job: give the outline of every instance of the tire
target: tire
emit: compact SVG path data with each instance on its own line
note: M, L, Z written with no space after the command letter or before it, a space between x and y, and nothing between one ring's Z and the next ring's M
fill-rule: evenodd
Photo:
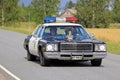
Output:
M44 55L40 54L40 65L43 66L49 66L50 62L49 60L44 57Z
M35 61L36 60L36 56L32 55L29 51L28 49L27 52L27 60L30 61Z
M93 59L95 60L91 60L92 67L93 66L100 66L102 62L102 59Z

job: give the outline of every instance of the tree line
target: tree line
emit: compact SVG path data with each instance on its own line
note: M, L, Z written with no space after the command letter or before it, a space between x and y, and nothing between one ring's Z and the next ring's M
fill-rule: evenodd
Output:
M26 7L24 4L20 5L18 5L19 0L0 0L0 26L5 25L3 24L7 25L14 24L20 22L30 22L43 23L43 18L46 16L58 16L61 7L60 6L60 0L32 0L32 1L29 6ZM91 28L105 28L109 27L109 24L112 23L120 23L120 0L78 0L76 1L78 2L74 3L70 0L66 5L64 9L70 8L74 7L77 11L77 14L75 15L78 19L78 23L79 23L86 27Z
M112 23L120 23L120 0L78 0L76 1L78 2L74 3L71 1L70 1L66 4L65 9L68 8L70 8L75 7L77 11L77 14L75 15L78 19L78 23L82 24L83 25L88 28L105 28L109 27L109 24Z
M43 18L46 16L58 16L59 10L59 9L60 5L59 7L60 0L32 0L31 4L30 5L26 7L24 4L20 5L18 5L19 1L20 0L0 0L0 26L4 24L7 25L14 24L20 22L30 22L43 23Z

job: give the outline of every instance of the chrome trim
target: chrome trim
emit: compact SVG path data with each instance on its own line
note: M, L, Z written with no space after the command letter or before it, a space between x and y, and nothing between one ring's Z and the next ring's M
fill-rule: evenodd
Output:
M49 59L53 59L64 60L72 60L72 56L82 56L84 57L80 60L87 60L98 59L102 59L106 57L107 56L107 52L44 52L44 56ZM71 55L69 56L63 56L65 55ZM61 57L61 55L62 55L62 56ZM90 55L90 56L89 57L89 55ZM92 55L92 56L91 57L91 55Z
M93 44L91 43L74 43L76 42L72 43L71 42L69 43L70 42L66 42L64 43L60 43L60 51L64 52L69 51L81 52L85 52L89 51L92 52L93 50ZM61 50L62 48L62 44L77 44L75 45L82 44L90 44L91 46L91 50Z

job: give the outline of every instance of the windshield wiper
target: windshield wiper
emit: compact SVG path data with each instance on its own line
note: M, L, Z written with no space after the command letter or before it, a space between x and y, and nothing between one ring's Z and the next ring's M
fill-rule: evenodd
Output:
M50 37L45 37L45 39L54 39L56 37L54 36L48 36Z

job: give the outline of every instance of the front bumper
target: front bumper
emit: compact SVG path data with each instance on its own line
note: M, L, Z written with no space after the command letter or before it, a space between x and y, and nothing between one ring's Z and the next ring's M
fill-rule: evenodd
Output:
M106 57L107 53L108 52L44 52L44 56L48 59L52 59L65 60L87 60L98 59L102 59Z

